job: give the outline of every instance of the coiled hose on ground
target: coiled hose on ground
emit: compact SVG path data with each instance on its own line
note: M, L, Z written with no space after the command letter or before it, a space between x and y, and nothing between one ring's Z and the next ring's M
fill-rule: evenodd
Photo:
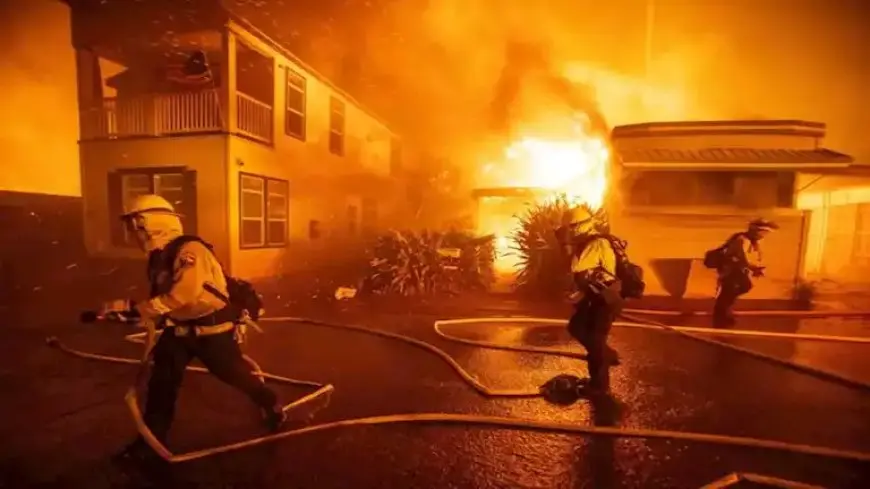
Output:
M82 358L108 362L143 365L136 382L127 393L126 402L140 434L163 459L174 463L188 461L315 432L347 427L403 423L420 423L453 425L460 424L583 435L667 439L703 443L768 449L810 455L870 462L870 453L744 437L685 432L577 425L503 417L440 413L399 414L342 420L308 426L225 445L175 455L154 438L142 419L135 388L144 377L149 363L149 353L157 334L153 330L127 336L127 340L146 343L145 356L139 360L91 353L69 348L56 338L48 338L48 344L65 352ZM451 366L468 385L485 397L541 397L541 390L496 390L488 388L456 362L448 353L426 342L411 337L349 324L337 324L296 317L273 317L260 320L275 322L296 322L378 336L403 342L423 349L438 356ZM815 368L779 359L687 332L682 329L651 321L625 316L633 321L615 323L615 326L663 329L789 367L810 374L858 388L870 390L870 385ZM447 340L479 347L581 358L586 356L577 352L535 347L516 347L454 337L442 331L442 325L475 322L518 322L544 324L565 324L564 320L524 317L499 317L435 321L435 330L438 335ZM285 411L293 409L332 392L333 386L315 382L298 380L262 372L255 361L248 359L255 371L264 379L286 384L314 387L316 391L286 406ZM207 372L204 368L188 367L190 371Z

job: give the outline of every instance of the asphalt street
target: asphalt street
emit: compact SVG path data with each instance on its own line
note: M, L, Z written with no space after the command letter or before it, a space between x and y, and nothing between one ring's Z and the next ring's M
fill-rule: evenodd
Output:
M870 394L809 376L717 347L658 331L615 327L612 343L624 360L612 377L619 408L591 406L586 400L565 408L537 399L486 399L471 389L438 357L408 344L365 334L295 323L268 323L265 335L253 335L246 350L270 373L336 385L329 403L315 415L314 423L357 417L400 413L437 412L493 415L581 424L613 424L620 427L686 431L752 437L870 452ZM226 488L611 488L696 488L734 472L760 474L833 488L870 488L870 467L853 462L753 449L673 441L574 436L526 431L430 424L353 427L315 433L173 466L174 482L181 487ZM139 346L123 342L124 325L67 326L55 331L16 329L3 339L0 377L0 487L88 488L121 487L123 479L107 460L135 433L121 399L136 370L132 367L81 360L44 346L44 336L54 332L73 348L136 358ZM533 389L558 373L585 374L585 364L578 360L543 355L488 350L447 342L432 331L433 316L366 313L358 310L324 317L416 337L443 349L490 388ZM240 395L206 375L188 374L169 448L178 453L263 435L254 410ZM561 327L503 323L448 325L443 330L459 337L519 345L574 347ZM827 344L825 356L844 358L866 357L863 345ZM741 345L795 355L804 343L772 347L769 340L742 340ZM305 394L305 389L275 387L287 400Z

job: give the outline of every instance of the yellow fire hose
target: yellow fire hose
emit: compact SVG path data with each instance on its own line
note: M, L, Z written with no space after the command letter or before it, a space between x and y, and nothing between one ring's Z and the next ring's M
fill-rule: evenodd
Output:
M502 417L443 413L412 413L349 419L314 425L259 437L231 444L175 455L156 440L142 419L134 385L127 393L126 401L140 435L165 460L175 463L193 460L304 434L344 427L407 423L470 425L573 434L637 438L654 438L775 450L801 454L870 462L870 453L744 437L673 431L634 429L568 424ZM354 325L326 323L303 318L276 317L262 319L262 321L295 322L356 332L397 340L426 350L442 358L471 387L485 397L539 397L539 390L496 390L488 388L464 369L444 351L424 341L401 335ZM435 332L447 340L488 348L576 357L585 356L577 352L533 347L514 347L462 339L444 333L440 327L453 323L494 322L564 324L564 320L522 317L502 317L436 321ZM255 362L249 360L256 371L265 379L287 384L317 387L316 391L286 406L286 410L292 409L333 391L332 386L309 381L302 381L261 372ZM101 355L72 349L64 345L56 338L48 338L48 345L82 358L120 363L149 365L148 355L141 360ZM674 329L677 333L779 363L795 366L789 362ZM145 338L147 352L157 334L152 331L126 337L133 342ZM800 370L834 380L842 378L829 373L821 374L812 367L800 366ZM672 329L668 325L619 322L616 326L638 326ZM852 386L870 389L870 385L847 379ZM206 372L202 368L188 367L191 371Z

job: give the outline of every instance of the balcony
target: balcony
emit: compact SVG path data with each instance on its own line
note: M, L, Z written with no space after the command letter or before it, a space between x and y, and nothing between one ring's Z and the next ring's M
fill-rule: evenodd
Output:
M234 132L258 141L269 144L272 140L273 115L271 106L241 92L236 93L237 108L236 119L232 125L227 125L225 105L221 103L219 89L208 89L195 91L166 94L154 94L120 98L116 97L104 98L101 104L81 112L81 136L82 140L113 139L136 137L160 137L223 132Z

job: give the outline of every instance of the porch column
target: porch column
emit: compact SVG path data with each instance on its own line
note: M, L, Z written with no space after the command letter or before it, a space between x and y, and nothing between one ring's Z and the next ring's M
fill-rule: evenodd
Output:
M224 57L224 61L221 65L221 78L223 81L220 88L221 92L221 99L226 102L224 105L223 119L224 130L230 133L235 133L237 126L237 108L236 85L236 70L237 62L236 35L227 27L224 28L222 35L222 50Z

